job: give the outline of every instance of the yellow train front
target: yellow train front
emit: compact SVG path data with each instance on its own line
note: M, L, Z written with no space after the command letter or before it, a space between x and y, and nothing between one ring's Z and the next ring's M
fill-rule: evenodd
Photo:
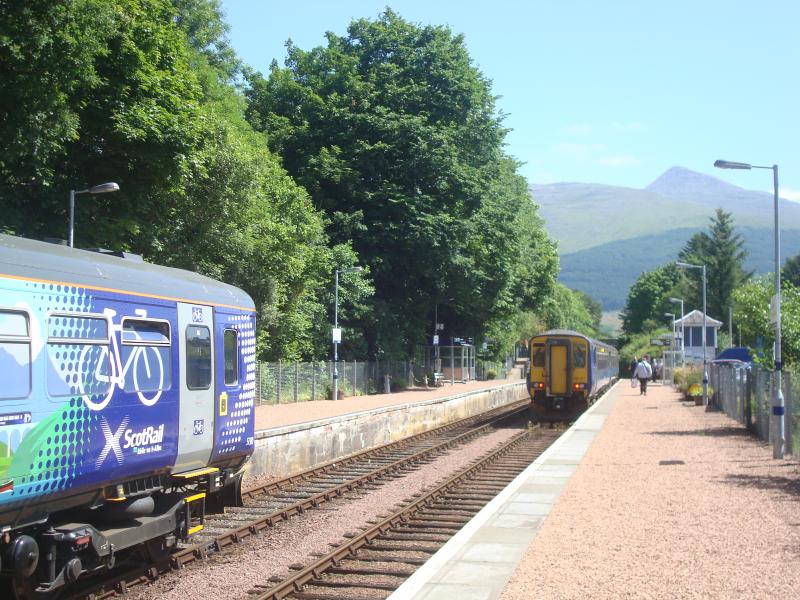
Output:
M618 352L613 346L597 341L575 331L567 330L549 330L530 339L530 370L527 381L528 390L531 397L531 414L533 422L551 422L575 420L618 375Z

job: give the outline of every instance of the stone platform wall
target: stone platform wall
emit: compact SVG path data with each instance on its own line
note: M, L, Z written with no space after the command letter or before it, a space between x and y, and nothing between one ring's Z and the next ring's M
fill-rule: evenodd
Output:
M523 399L527 397L525 381L494 387L406 405L394 406L340 416L335 418L265 430L256 432L256 446L254 454L248 464L249 475L265 474L284 476L372 447L398 440L468 416Z

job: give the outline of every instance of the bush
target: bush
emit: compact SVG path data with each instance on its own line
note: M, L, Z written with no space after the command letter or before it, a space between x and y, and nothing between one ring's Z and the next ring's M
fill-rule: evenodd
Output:
M493 380L497 378L497 373L494 369L490 369L486 371L485 375L485 379L488 380Z
M404 390L408 388L407 382L404 378L400 377L394 377L391 381L391 391L396 392Z

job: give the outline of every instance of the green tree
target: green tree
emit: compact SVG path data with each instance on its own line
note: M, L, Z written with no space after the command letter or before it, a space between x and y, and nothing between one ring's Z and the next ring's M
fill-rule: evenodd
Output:
M584 295L558 283L555 287L554 291L542 304L539 311L539 315L542 322L543 329L567 329L574 330L589 336L596 336L596 330L594 326L594 319L583 299Z
M623 332L628 338L632 335L645 332L656 327L658 323L663 323L665 312L674 312L668 298L681 277L675 264L671 263L641 275L630 289L622 317L622 324Z
M789 258L785 261L782 272L782 283L787 282L791 284L796 288L800 288L800 253Z
M369 266L377 292L360 322L371 356L404 354L427 338L436 309L449 334L479 337L486 329L513 330L515 294L526 304L541 296L554 279L555 265L552 248L537 219L523 180L516 173L516 164L503 153L505 130L496 111L488 80L472 65L461 36L454 36L446 27L416 26L388 9L376 20L353 20L345 36L327 33L327 45L305 52L289 42L285 69L274 63L267 78L251 73L247 117L254 127L267 133L271 149L280 154L289 173L308 190L316 206L326 213L332 243L351 243L362 264ZM520 231L524 223L535 228L530 232Z
M734 308L734 320L743 344L751 348L758 359L770 366L774 364L773 349L775 338L774 325L770 323L770 302L774 292L774 276L764 276L750 281L738 287L733 294ZM788 282L782 290L782 313L781 317L782 341L782 361L788 365L796 365L800 360L800 290Z
M691 238L679 255L680 260L695 264L705 264L707 283L706 301L708 315L727 323L732 301L733 290L748 279L752 274L744 271L743 266L748 253L743 248L744 240L735 231L732 214L718 208L710 220L709 231L696 234ZM701 298L702 290L702 273L698 270L686 271L686 276L696 284L686 297L693 301L694 306L702 308Z

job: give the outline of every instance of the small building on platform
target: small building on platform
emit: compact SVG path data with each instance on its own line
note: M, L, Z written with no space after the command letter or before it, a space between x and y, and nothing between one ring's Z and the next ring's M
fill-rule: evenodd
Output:
M426 364L433 370L434 374L438 373L444 381L465 383L476 379L476 358L475 347L470 339L456 337L450 338L435 336L434 341L438 343L426 347Z
M701 362L703 358L703 312L699 310L694 310L675 322L677 336L683 336L684 357L687 362ZM706 315L706 348L705 352L706 360L711 360L715 357L717 344L717 332L723 323Z

